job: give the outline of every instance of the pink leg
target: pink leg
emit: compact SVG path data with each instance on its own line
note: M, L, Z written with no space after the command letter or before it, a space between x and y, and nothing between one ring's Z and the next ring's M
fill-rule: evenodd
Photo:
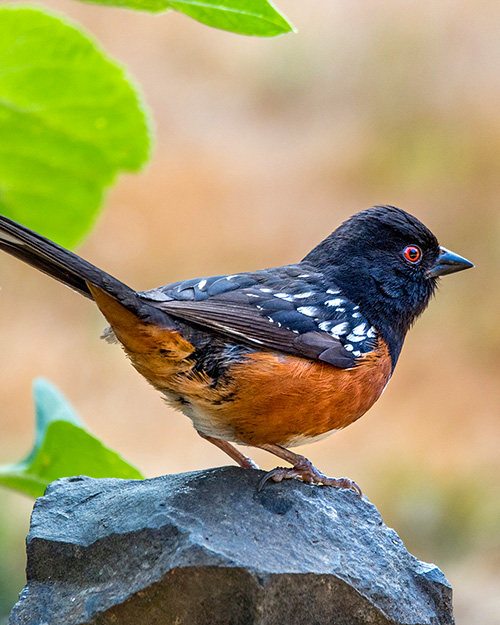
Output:
M199 431L197 431L200 436L201 437L214 445L223 451L242 467L245 468L259 469L259 467L249 458L237 450L235 447L225 440L209 436Z

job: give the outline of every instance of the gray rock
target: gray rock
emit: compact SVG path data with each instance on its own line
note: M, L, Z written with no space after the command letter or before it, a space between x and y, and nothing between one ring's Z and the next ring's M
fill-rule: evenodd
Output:
M292 480L277 484L268 483L260 493L256 487L263 472L229 467L145 480L92 479L87 477L67 478L53 483L35 504L27 545L27 584L11 614L10 625L296 625L396 625L453 625L451 589L441 570L410 555L393 529L386 527L374 506L351 491L314 486Z

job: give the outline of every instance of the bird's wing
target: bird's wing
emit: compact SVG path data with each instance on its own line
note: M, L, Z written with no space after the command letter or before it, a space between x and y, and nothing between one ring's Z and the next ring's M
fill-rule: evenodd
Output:
M322 361L340 368L351 368L363 353L373 350L375 346L375 332L361 316L355 305L340 294L338 289L325 286L320 275L313 272L305 272L300 264L280 268L236 275L194 279L176 283L141 293L140 297L171 316L246 344Z

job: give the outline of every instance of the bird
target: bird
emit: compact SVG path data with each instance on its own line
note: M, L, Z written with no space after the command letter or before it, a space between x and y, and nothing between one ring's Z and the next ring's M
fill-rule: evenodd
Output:
M103 336L110 342L119 342L134 367L165 399L168 404L190 418L198 434L231 457L240 466L251 470L259 467L233 444L264 449L292 466L279 466L263 475L259 489L269 480L297 479L311 484L350 489L361 495L361 489L352 479L329 477L291 448L323 438L355 422L376 402L389 382L399 357L406 334L429 303L440 277L473 267L473 263L439 245L436 236L414 216L397 207L386 205L365 209L348 218L298 263L253 271L183 280L146 291L137 291L68 250L7 217L0 216L0 248L54 278L96 303L109 325Z

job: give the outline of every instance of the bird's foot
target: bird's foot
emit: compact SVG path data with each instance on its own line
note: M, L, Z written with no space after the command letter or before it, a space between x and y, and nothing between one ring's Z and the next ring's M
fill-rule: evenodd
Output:
M336 478L328 477L320 471L306 458L300 456L300 460L294 464L291 468L278 467L268 473L263 477L258 486L259 492L268 480L276 482L280 482L285 479L298 479L307 483L322 485L353 490L362 497L362 492L359 486L355 482L348 478Z

